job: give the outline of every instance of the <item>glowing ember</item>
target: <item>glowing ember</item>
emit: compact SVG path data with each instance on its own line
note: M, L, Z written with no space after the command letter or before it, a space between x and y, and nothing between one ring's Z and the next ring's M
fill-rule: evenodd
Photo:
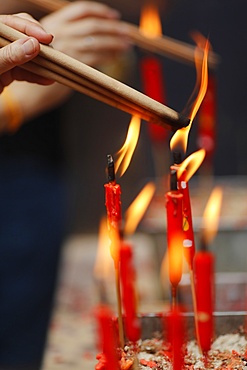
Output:
M128 167L130 163L135 149L138 141L140 130L141 124L141 120L138 116L133 116L130 123L127 135L125 142L122 147L117 154L117 159L115 164L115 168L116 172L120 171L120 177L124 174Z
M135 231L139 223L147 209L148 206L153 196L155 191L155 187L154 183L151 182L145 185L145 186L126 211L126 219L124 233L127 234L133 234Z

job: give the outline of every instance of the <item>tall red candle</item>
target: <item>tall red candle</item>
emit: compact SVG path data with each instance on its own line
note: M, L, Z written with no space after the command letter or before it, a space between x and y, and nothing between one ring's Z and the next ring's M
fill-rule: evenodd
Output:
M193 267L193 261L195 253L195 247L194 234L192 216L190 197L188 182L186 180L186 171L185 169L180 177L179 176L178 183L178 187L181 192L183 195L182 210L183 208L183 229L184 237L183 244L185 257L189 266L189 267L192 271Z
M183 220L182 209L183 196L180 191L177 190L177 182L176 171L172 171L171 176L171 191L166 193L166 200L167 222L167 240L168 250L169 272L169 277L173 290L173 299L177 288L182 276L183 256L183 245L182 224Z
M213 337L214 337L214 322L213 318L214 304L214 258L213 254L206 250L207 249L203 249L195 254L194 263L195 285L197 304L197 319L198 327L199 345L202 351L206 352L210 349Z
M120 250L120 278L122 290L122 298L125 315L125 323L126 335L129 340L134 342L140 339L140 324L137 315L136 309L137 303L135 285L136 276L133 261L133 254L132 247L128 244L122 242Z

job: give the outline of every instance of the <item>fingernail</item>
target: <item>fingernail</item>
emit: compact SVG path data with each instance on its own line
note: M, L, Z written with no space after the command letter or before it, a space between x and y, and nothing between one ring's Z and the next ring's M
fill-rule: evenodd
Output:
M33 39L31 38L29 39L27 39L23 44L23 46L24 52L26 56L30 56L34 54L36 50L36 46Z

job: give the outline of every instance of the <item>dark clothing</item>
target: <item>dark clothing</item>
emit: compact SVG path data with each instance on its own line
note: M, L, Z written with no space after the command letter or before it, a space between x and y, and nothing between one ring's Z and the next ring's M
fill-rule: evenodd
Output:
M65 191L63 175L61 170L62 158L62 152L59 148L58 122L55 111L50 115L45 115L36 122L31 122L27 125L22 127L19 132L12 136L1 136L0 141L0 247L1 254L0 266L0 367L11 366L17 369L19 365L26 367L31 366L40 368L53 303L61 246L65 233Z

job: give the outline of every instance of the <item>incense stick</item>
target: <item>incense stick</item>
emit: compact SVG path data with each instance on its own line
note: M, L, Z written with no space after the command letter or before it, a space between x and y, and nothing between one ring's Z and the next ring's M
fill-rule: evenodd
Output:
M31 63L25 64L26 68L32 68L32 71L43 76L54 79L54 80L95 98L108 104L132 114L136 114L145 120L158 124L167 128L177 129L188 125L189 119L185 117L168 107L150 98L138 91L108 76L101 72L78 61L46 45L40 45L41 49L38 57L34 59ZM0 23L0 46L4 46L9 42L26 36L24 34Z
M166 56L166 57L171 58L184 63L189 63L194 64L195 57L194 56L195 50L195 46L189 44L163 35L159 37L155 37L151 38L147 36L136 26L132 24L125 22L121 22L129 29L129 36L136 45L141 48L150 52ZM47 12L52 12L58 10L67 5L71 3L67 0L24 0L28 3L32 4L41 9ZM208 57L208 67L211 69L216 69L220 61L219 55L212 51L210 51ZM201 59L203 59L203 50L202 52Z

